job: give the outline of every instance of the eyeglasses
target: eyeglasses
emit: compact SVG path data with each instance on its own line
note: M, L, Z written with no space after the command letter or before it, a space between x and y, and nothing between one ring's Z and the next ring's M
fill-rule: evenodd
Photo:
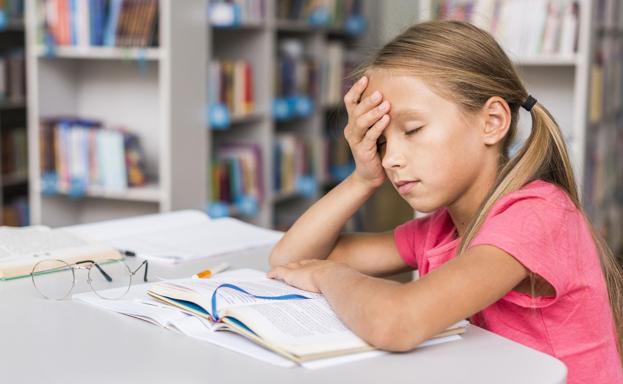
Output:
M88 272L87 281L95 294L104 299L118 299L122 297L129 291L133 277L144 265L145 267L143 279L147 283L148 263L145 259L133 272L124 261L112 259L98 262L86 260L70 264L62 260L52 259L38 261L32 269L31 278L36 289L45 299L61 300L69 296L75 285L75 269L82 269Z

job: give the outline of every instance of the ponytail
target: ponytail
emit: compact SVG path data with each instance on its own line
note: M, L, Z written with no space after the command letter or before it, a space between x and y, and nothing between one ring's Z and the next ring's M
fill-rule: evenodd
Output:
M479 209L477 214L467 228L459 247L457 254L465 252L470 243L474 239L489 213L491 209L500 198L519 189L526 184L536 179L542 179L558 185L566 192L578 210L582 213L589 227L599 255L608 291L610 305L612 309L618 341L617 345L621 362L623 363L623 298L623 269L604 240L595 231L582 208L571 164L562 133L554 119L547 109L540 104L536 104L530 112L532 119L532 131L526 142L519 152L506 163L501 170L494 186ZM535 278L534 274L530 273L530 279L534 297Z

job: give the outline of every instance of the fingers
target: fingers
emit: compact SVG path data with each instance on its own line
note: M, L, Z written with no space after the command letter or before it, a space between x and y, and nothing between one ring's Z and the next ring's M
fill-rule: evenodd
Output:
M381 117L371 128L367 130L363 139L362 142L367 149L376 149L378 139L389 124L390 118L388 114L383 114Z
M359 137L361 141L366 135L369 129L379 121L379 119L389 112L390 107L389 103L386 99L377 107L372 109L365 113L361 115L356 119L354 129L353 129L355 137Z
M366 76L364 76L352 86L349 90L344 97L344 102L347 110L350 115L352 109L353 110L355 106L356 107L359 102L361 95L365 89L368 83L368 80Z
M355 117L363 115L374 108L379 105L379 104L383 99L382 94L378 91L374 91L371 95L365 98L359 102L353 110L353 117Z
M283 276L288 273L294 270L302 267L311 263L313 263L318 260L302 260L300 261L292 262L287 264L283 266L279 266L273 269L267 273L267 278L275 278L283 280Z

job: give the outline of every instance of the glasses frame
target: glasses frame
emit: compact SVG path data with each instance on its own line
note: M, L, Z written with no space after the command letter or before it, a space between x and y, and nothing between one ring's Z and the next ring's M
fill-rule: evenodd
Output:
M38 293L48 300L54 300L61 301L68 297L72 292L75 286L76 279L75 274L76 269L88 270L87 281L90 288L100 298L108 300L114 300L125 296L131 287L134 275L144 266L145 266L143 281L148 282L147 278L149 265L147 260L143 260L139 266L133 270L122 260L110 259L122 263L128 271L129 275L129 283L125 292L117 298L112 298L101 296L91 283L92 281L90 274L94 265L107 281L112 282L112 279L96 261L92 260L83 260L70 264L63 260L57 259L46 259L38 262L34 265L30 274L34 286ZM62 263L71 269L72 279L72 283L70 288L64 296L60 298L47 297L37 286L35 279L38 275L50 273L54 273L56 271L43 271L36 274L35 270L40 263L49 261L57 261Z

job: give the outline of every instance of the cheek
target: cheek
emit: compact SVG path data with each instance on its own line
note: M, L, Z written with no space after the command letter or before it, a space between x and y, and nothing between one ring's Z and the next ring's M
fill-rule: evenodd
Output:
M423 178L428 177L432 183L446 185L449 183L454 183L472 177L474 172L479 168L479 162L481 157L478 150L479 146L477 139L474 135L467 134L463 131L456 129L442 129L431 130L423 140L427 142L422 144L423 151L423 155L420 159L422 168L421 170L426 173Z

